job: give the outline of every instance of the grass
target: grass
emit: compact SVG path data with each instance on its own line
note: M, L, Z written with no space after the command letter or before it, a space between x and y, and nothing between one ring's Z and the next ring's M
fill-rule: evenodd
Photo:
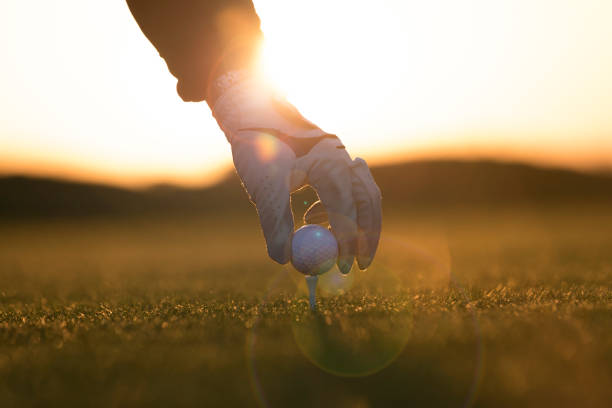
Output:
M267 259L255 217L229 216L162 219L94 219L4 223L0 228L0 400L3 406L323 406L346 407L409 406L519 406L604 407L612 397L612 216L606 209L536 211L520 210L410 214L387 212L382 243L375 265L366 272L354 272L344 280L333 272L323 277L319 290L320 315L309 313L302 276L289 268L276 265Z

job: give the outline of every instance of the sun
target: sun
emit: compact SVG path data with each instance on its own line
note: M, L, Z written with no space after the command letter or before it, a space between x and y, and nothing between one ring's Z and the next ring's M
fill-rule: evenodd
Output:
M438 108L422 102L432 95L428 83L433 74L427 67L409 62L413 57L427 52L423 41L410 40L410 30L423 28L424 22L417 28L417 21L407 28L397 11L406 6L401 3L378 3L312 0L306 5L293 1L256 0L255 5L262 22L264 40L260 54L260 68L268 82L283 93L305 117L328 132L340 135L343 141L349 145L353 154L384 157L390 146L407 143L397 139L411 133L412 142L425 132L421 130L433 121L432 117ZM397 127L405 129L400 136L396 131ZM372 143L372 136L379 139L380 143ZM410 122L403 119L411 115Z
M384 7L374 7L353 2L312 0L304 8L297 3L262 0L254 2L261 18L265 39L262 48L260 66L267 79L287 95L298 108L313 119L334 126L353 118L364 110L363 100L372 96L372 91L380 95L390 88L390 76L399 64L382 65L381 61L389 60L393 45L385 39L393 37L392 30L399 29L391 11Z

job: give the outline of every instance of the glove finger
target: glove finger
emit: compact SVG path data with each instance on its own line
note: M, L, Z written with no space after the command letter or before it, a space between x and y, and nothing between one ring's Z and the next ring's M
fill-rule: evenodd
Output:
M360 158L356 158L352 163L352 190L357 209L358 238L357 239L357 261L360 269L364 270L371 264L377 249L381 233L382 219L381 196L380 190L375 182L366 162Z
M281 264L285 264L290 260L291 254L291 236L294 230L294 226L293 217L290 204L290 195L289 188L283 185L282 180L277 180L277 183L271 184L264 186L264 194L259 196L255 201L255 203L266 242L268 254L272 259Z
M290 260L291 252L291 236L294 229L294 225L290 202L290 175L295 159L295 155L287 145L275 138L264 133L253 132L242 133L239 140L233 140L232 147L234 163L246 190L256 207L265 239L269 256L275 261L281 264L285 264Z
M334 148L326 150L333 154L324 155L312 165L308 173L310 184L314 187L327 211L332 230L338 242L339 249L338 266L341 272L345 274L349 272L353 264L356 251L357 229L357 213L352 192L352 174L349 166L350 160L347 153ZM326 142L321 142L320 145Z
M309 207L306 211L303 218L305 224L320 224L324 225L329 224L328 214L326 209L322 202L318 200Z

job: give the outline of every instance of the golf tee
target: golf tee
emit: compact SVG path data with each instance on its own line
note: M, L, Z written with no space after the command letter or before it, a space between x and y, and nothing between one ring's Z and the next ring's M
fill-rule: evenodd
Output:
M318 280L318 276L310 276L310 275L305 277L308 288L309 294L309 301L311 310L315 311L316 309L316 288Z

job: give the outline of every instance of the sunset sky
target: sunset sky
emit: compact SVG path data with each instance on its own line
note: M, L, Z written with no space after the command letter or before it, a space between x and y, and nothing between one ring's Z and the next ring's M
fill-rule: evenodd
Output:
M487 157L585 168L612 166L612 0L451 0L405 1L255 0L266 38L262 60L266 72L305 116L329 132L339 134L353 156L361 156L373 163L427 157ZM3 0L0 11L0 173L38 174L133 185L161 182L196 184L210 182L231 167L230 148L205 103L183 103L174 90L176 81L138 27L123 1L85 1L81 0L39 1Z

